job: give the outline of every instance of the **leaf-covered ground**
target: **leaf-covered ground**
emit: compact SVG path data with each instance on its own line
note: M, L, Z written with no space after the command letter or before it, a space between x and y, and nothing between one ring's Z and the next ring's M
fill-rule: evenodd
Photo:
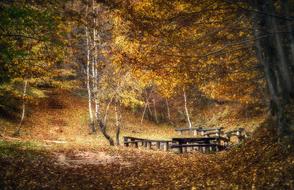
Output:
M4 189L293 189L294 181L294 161L293 146L286 147L277 143L272 139L269 138L270 133L264 129L265 133L251 140L240 146L229 151L215 154L204 154L198 153L181 155L173 153L168 153L157 151L149 151L130 148L114 148L104 147L93 149L71 149L41 150L37 148L31 148L31 145L19 143L1 141L0 176L0 186Z
M199 153L187 154L179 154L131 148L117 147L109 147L100 135L91 135L87 134L85 103L80 98L56 97L52 94L52 99L45 103L37 106L23 128L21 137L15 138L8 135L14 130L4 123L0 124L5 127L6 132L0 139L0 189L128 189L294 189L294 157L293 143L279 144L277 139L273 138L275 132L267 128L271 122L264 123L264 127L257 130L254 135L244 143L229 150L213 154L203 154ZM122 129L124 135L140 136L158 139L164 139L176 135L172 127L166 126L156 126L146 122L138 128L138 121L132 116L128 116ZM112 134L112 129L110 125L108 131Z

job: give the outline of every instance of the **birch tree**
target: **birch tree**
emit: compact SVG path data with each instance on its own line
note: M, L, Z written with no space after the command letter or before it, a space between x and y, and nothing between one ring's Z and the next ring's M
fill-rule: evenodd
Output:
M183 88L183 92L184 104L185 113L188 125L189 128L192 128L192 124L190 118L189 111L188 110L187 99L186 92L185 88Z
M89 120L89 124L88 124L91 131L91 132L95 132L94 120L93 116L92 105L92 92L93 86L91 89L91 79L92 77L90 75L90 42L89 31L87 26L85 26L86 44L86 82L87 86L88 100L88 108ZM92 83L94 84L93 81Z
M24 80L23 90L22 99L22 111L19 124L18 127L14 133L15 136L18 136L20 133L21 128L25 117L26 111L26 100L27 92L28 80Z

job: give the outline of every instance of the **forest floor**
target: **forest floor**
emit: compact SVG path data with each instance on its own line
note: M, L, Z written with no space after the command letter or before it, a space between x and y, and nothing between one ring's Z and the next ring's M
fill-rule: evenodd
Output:
M229 150L213 154L192 153L188 154L178 154L159 151L120 147L110 147L100 134L94 135L88 134L86 114L86 101L77 96L69 96L65 93L61 95L57 93L51 93L49 99L40 104L32 110L30 118L26 121L20 137L11 137L15 124L1 119L2 132L0 139L0 189L294 189L294 149L293 144L287 145L279 143L273 136L274 131L268 129L269 121L265 122L262 127L257 130L253 136L244 143L233 147ZM122 134L157 139L168 139L177 135L171 126L165 125L158 126L148 122L138 127L138 120L130 114L124 122ZM113 134L113 127L109 125L109 133Z

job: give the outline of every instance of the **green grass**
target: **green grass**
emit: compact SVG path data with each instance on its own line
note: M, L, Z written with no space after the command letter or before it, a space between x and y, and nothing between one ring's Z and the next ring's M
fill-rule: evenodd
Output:
M25 152L27 157L33 157L34 153L32 152L41 150L43 146L39 143L36 141L8 141L0 140L0 156L1 158L6 157L13 157L18 156L19 152Z

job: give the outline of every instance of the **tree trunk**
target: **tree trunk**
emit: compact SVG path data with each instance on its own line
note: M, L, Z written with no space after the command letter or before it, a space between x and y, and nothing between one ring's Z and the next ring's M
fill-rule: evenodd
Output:
M167 115L169 122L171 120L170 115L170 111L169 104L167 98L165 99L167 111Z
M156 104L156 102L154 98L153 97L153 102L154 116L155 120L157 124L159 123L157 115Z
M149 113L151 113L151 111L149 105L149 101L151 94L151 93L150 91L149 96L146 90L145 92L146 94L145 105L144 103L144 108L141 119L141 125L143 122L147 107L149 109Z
M141 122L140 122L142 125L144 118L146 112L147 106L147 104L149 103L145 102L144 107L143 114L142 112Z
M88 100L88 104L89 120L89 127L92 133L96 131L95 129L93 116L92 105L92 94L90 82L90 51L89 34L88 27L85 27L86 35L86 48L87 53L86 62L87 62L86 66L87 84Z
M183 89L184 104L185 112L188 125L189 128L192 128L192 124L190 118L187 105L187 101L186 92L184 88Z
M95 1L93 0L92 3L93 20L93 33L92 31L93 36L92 39L93 37L93 42L92 46L93 44L92 51L92 70L93 84L93 88L95 88L97 81L94 80L97 79L97 74L98 76L97 69L97 54L96 37L97 37L96 34L96 22L95 5Z
M107 123L108 113L110 106L113 101L114 96L112 96L107 105L105 110L104 119L103 121L106 126Z
M289 21L290 20L285 20L285 24L287 28L286 39L287 40L289 41L290 47L288 54L289 54L289 60L288 58L289 64L290 69L292 66L292 85L294 85L293 71L294 67L294 31L293 22ZM290 5L288 0L281 0L281 12L285 14L283 15L287 18L291 17L290 16L289 9ZM294 91L293 87L291 93L293 97L294 95Z
M118 146L120 145L120 141L119 136L120 138L120 132L121 118L121 114L120 114L117 106L117 102L116 101L115 108L115 112L116 124L115 122L116 128L116 145Z
M114 146L114 141L113 140L108 134L106 130L106 125L104 125L104 123L100 120L96 121L98 122L100 130L105 138L107 139L110 145L110 146Z
M272 28L274 33L274 37L275 43L274 43L276 51L277 51L278 64L278 68L279 68L282 80L281 83L283 89L284 87L287 93L284 94L284 96L290 93L291 92L293 87L292 80L291 78L292 74L289 68L290 65L288 65L287 60L285 53L285 50L282 44L282 37L280 32L278 32L278 27L277 22L275 17L271 17L273 18L267 18L271 20L271 27L269 28ZM276 14L274 8L274 6L272 0L269 0L269 12L270 14L275 15Z
M259 60L264 67L265 78L269 92L270 98L270 108L272 115L276 118L277 124L278 133L279 137L283 132L285 127L285 119L283 97L288 96L287 84L283 83L288 76L281 73L286 68L281 69L285 63L280 63L284 61L283 55L281 44L277 45L276 43L281 43L280 38L277 34L272 35L268 35L268 37L256 40L255 42L257 54ZM254 13L253 19L254 33L255 37L262 36L261 31L271 31L274 26L274 33L276 33L277 28L276 24L271 15L272 13L273 6L271 1L265 3L261 1L256 0L254 5L257 10L267 14L260 14ZM277 62L278 59L281 62Z
M24 80L23 94L22 97L22 112L20 122L17 129L14 133L15 136L17 136L21 133L20 132L24 118L25 118L26 108L26 99L27 89L28 81L26 80Z

